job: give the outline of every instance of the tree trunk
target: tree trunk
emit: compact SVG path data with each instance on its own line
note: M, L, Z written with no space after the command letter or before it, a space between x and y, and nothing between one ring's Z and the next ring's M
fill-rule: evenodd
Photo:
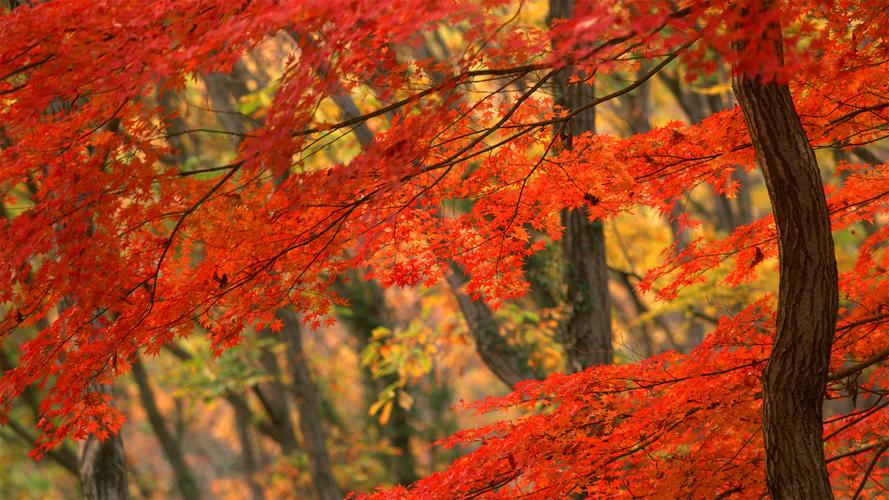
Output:
M611 339L611 307L608 286L603 227L600 221L590 222L585 209L578 209L563 212L562 219L566 228L563 242L568 298L571 309L562 341L566 352L568 372L576 372L593 365L610 364L613 358Z
M270 376L271 380L252 387L269 418L270 429L283 454L292 455L299 447L297 437L290 418L290 407L285 386L282 382L281 370L276 354L268 342L262 342L258 358L263 368ZM229 140L236 151L249 129L243 116L238 113L236 104L239 97L246 89L244 82L239 80L246 76L242 70L238 77L221 73L210 73L203 75L208 97L221 129L232 134ZM259 331L257 335L263 341L276 341L277 337L270 329L266 328ZM283 182L284 177L273 180L277 183Z
M345 286L347 297L358 300L350 300L353 316L363 315L360 319L353 317L351 330L359 344L359 355L370 341L373 329L385 325L385 303L382 291L376 283L371 282L362 287L360 278L356 276L351 286ZM411 484L418 479L414 455L411 449L411 440L414 430L409 421L409 412L396 403L387 423L382 424L381 430L384 436L399 453L395 456L389 456L386 461L396 483L401 484ZM362 114L351 97L337 84L331 96L345 118L353 118ZM391 376L375 380L365 367L361 367L373 393L371 403L384 388L394 382L397 377ZM365 121L355 126L352 131L362 147L368 148L374 139L374 134ZM326 73L326 68L320 68L319 73Z
M467 325L469 331L476 345L476 350L485 365L505 384L511 388L520 381L537 378L520 352L510 346L500 332L500 328L491 310L484 302L474 300L463 292L462 288L466 281L465 277L457 267L452 264L452 271L447 277L447 281L454 294Z
M235 414L235 423L239 441L241 448L241 455L243 466L242 474L249 489L253 500L264 500L265 496L264 491L256 479L256 470L257 472L256 459L250 429L250 421L251 415L248 408L244 406L235 404L233 407Z
M610 302L603 227L600 221L590 222L585 208L562 211L562 221L565 227L563 250L568 297L571 310L562 339L566 354L568 372L576 372L593 365L611 364L613 357ZM568 83L573 69L567 68L555 76L553 90L556 104L567 110L573 110L587 104L595 98L593 85L583 83L575 84ZM572 119L563 138L562 147L571 149L571 135L595 131L595 109L590 108ZM550 0L548 17L551 24L554 19L566 19L572 16L575 4L574 0Z
M244 466L242 471L253 498L260 500L264 498L263 490L256 481L255 477L257 460L251 439L250 426L254 416L244 396L228 388L223 392L224 397L235 413L236 427L241 448L241 455ZM177 358L183 361L189 361L193 358L190 353L175 344L166 344L164 347ZM276 441L276 435L270 422L260 420L256 424L257 428L268 437Z
M56 448L47 452L46 456L54 460L77 478L79 475L79 470L77 452L65 443ZM30 446L37 441L38 437L29 430L29 426L24 425L7 416L7 420L3 427L8 427L12 432L20 437L26 444ZM35 421L39 420L40 416L39 405L39 400L35 392L35 386L30 386L23 391L21 398L29 408ZM13 360L0 345L0 373L6 373L14 368ZM45 318L37 323L41 330L48 324ZM2 215L3 206L0 202L0 215ZM15 344L9 346L11 350L16 348ZM11 437L4 433L0 437Z
M83 495L87 500L125 500L129 498L126 458L124 454L123 441L118 432L107 437L104 441L100 441L92 435L80 443L78 456L80 478ZM102 392L110 392L109 388L103 385L98 388Z
M167 425L166 420L157 405L155 396L146 371L140 359L136 356L132 363L132 375L138 386L140 399L148 417L151 426L161 445L162 450L173 471L176 481L176 486L184 499L196 499L201 497L200 490L191 469L185 460L180 444Z
M200 134L188 133L188 126L185 120L179 115L180 99L179 95L169 90L158 90L157 95L157 102L162 107L164 115L163 120L165 130L167 134L166 140L173 150L170 154L164 156L160 159L169 165L179 168L185 165L187 158L195 152L200 151L201 145Z
M230 139L235 148L239 146L248 130L244 122L244 117L238 113L237 98L238 86L233 78L228 75L220 73L208 73L203 76L209 101L223 130L231 134Z
M777 329L773 350L763 375L763 429L765 439L768 489L772 497L778 499L813 499L832 498L822 441L822 406L838 304L838 278L828 209L816 158L798 117L787 85L734 71L733 88L743 113L759 165L764 175L778 231L780 272ZM778 58L782 57L780 27L772 24L766 31Z
M302 435L303 448L309 458L312 480L319 499L339 499L343 497L334 479L326 441L326 433L322 423L322 409L317 387L314 382L309 371L302 341L302 326L294 313L289 310L282 310L277 314L284 322L283 332L287 335L286 344L288 360L291 370L291 387L298 410L300 431Z
M685 114L690 123L700 123L708 114L723 111L729 107L728 97L722 94L713 94L703 95L684 85L682 80L678 73L672 74L662 71L658 75ZM740 184L734 206L731 200L722 195L714 195L715 211L720 229L730 232L734 231L739 225L745 225L753 222L752 203L750 196L750 187L751 181L747 173L742 168L736 168L732 174L732 179Z
M386 374L376 378L369 368L362 364L361 371L365 394L366 426L380 430L381 438L386 440L398 451L394 453L386 452L380 454L383 462L390 473L394 483L405 485L410 484L418 480L415 455L411 446L416 431L411 424L411 412L395 404L387 422L381 424L378 419L370 416L369 409L383 390L398 381L398 374ZM347 327L349 332L356 340L356 348L359 358L372 340L373 332L376 328L391 326L390 313L387 308L383 291L376 282L363 280L357 273L353 273L348 282L342 280L337 282L337 292L349 301L350 313L341 315L340 319ZM406 384L401 390L410 392L414 389Z
M753 212L753 205L750 192L751 181L748 174L745 170L738 168L732 173L732 179L739 183L739 189L737 193L737 221L739 225L746 225L752 223L754 219Z
M283 454L290 455L300 448L291 419L290 410L286 387L282 380L281 368L271 342L281 341L287 344L287 339L278 339L270 329L264 328L257 333L263 344L259 348L259 360L263 369L269 376L270 380L256 385L253 389L269 419L270 427Z

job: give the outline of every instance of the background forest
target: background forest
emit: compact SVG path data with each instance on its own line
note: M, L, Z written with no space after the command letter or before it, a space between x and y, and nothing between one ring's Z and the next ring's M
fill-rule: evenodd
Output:
M674 360L683 355L710 356L698 348L726 317L766 321L748 306L774 304L779 278L777 249L751 245L736 235L739 228L763 231L772 210L762 173L752 163L718 166L719 173L682 191L671 205L629 207L591 222L587 210L613 201L591 190L562 210L563 238L552 238L552 220L522 225L533 249L510 263L524 272L528 285L504 284L505 294L469 281L463 263L454 262L429 280L421 263L381 272L362 266L330 274L328 283L335 296L323 315L286 309L245 326L235 337L218 339L202 319L175 328L176 336L145 343L120 376L104 389L126 420L120 430L132 498L327 498L411 483L439 471L486 441L440 444L459 430L473 429L544 411L513 399L509 404L484 398L507 396L515 384L557 373L573 374L594 365L628 366L647 360ZM570 128L546 127L559 142L525 144L528 162L572 148L572 137L587 131L618 141L649 133L679 134L677 122L694 125L735 108L730 62L712 50L695 55L710 71L675 60L626 57L581 86L566 74L547 80L523 74L511 79L477 79L463 86L461 96L489 96L494 102L485 121L522 95L538 108L521 111L522 118L550 119L555 105L571 110L597 96L616 95L577 115ZM284 28L241 53L223 71L192 71L180 82L160 83L138 98L140 108L156 110L154 144L164 150L155 161L190 182L216 182L225 166L237 165L260 129L271 120L294 57L307 36ZM504 33L541 32L571 15L571 2L532 0L489 8L485 25L502 27L484 41L472 22L439 22L411 39L387 43L384 58L424 67L425 81L400 82L417 86L385 90L344 76L308 113L311 123L349 123L347 127L316 131L300 153L296 170L310 173L360 160L362 151L400 139L384 133L407 117L395 108L375 115L373 121L347 121L385 107L397 97L449 78L474 51L508 52L514 40ZM44 449L39 462L31 458L35 442L40 443L47 387L35 383L7 401L7 420L0 428L0 498L68 498L80 494L80 458L86 436ZM883 357L833 386L824 407L823 419L871 418L872 426L854 442L875 445L842 459L842 472L832 471L834 488L850 496L861 482L872 499L887 494L885 427L885 390L874 378L886 369ZM884 121L860 142L814 149L828 193L837 192L862 170L883 164L889 156ZM884 194L871 202L881 207L833 232L840 275L858 268L863 247L879 255L888 218ZM18 367L23 346L60 317L68 305L63 300L33 322L21 320L0 345L0 373ZM16 182L6 193L0 212L9 222L23 215L44 196L37 182ZM221 231L220 240L252 242L238 227L251 215L222 209L193 215ZM729 440L749 467L764 468L757 454L746 456L745 446L762 447L761 436L738 431ZM471 211L477 199L443 196L439 218ZM888 327L874 323L866 344L883 353ZM224 289L237 279L221 267L208 278L206 287ZM261 182L284 184L286 173L256 171ZM169 260L201 259L175 246ZM467 170L492 168L484 162L469 159ZM583 346L583 335L611 341ZM0 121L0 144L13 144ZM15 316L15 305L0 303L5 316ZM112 271L84 268L84 284L92 274ZM749 333L754 344L767 328ZM713 425L734 411L726 406ZM509 204L487 209L511 213ZM482 400L481 411L468 403ZM413 252L409 245L391 251Z

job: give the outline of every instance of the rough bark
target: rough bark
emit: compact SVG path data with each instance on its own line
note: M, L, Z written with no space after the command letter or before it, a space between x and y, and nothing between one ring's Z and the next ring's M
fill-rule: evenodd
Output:
M157 406L155 394L149 380L148 375L140 359L136 357L132 364L132 375L138 386L140 399L148 417L149 422L160 444L163 452L173 471L177 488L184 499L197 499L201 497L200 490L190 467L186 461L179 442L168 427L166 419Z
M78 455L79 465L79 472L83 496L88 500L125 500L129 498L128 485L127 465L123 445L123 441L119 434L113 434L102 442L92 435L80 442ZM111 391L107 386L99 386L96 390L105 391Z
M302 325L292 310L282 310L277 314L284 323L283 331L286 336L286 348L290 369L291 381L290 388L296 402L299 415L299 425L302 437L303 448L309 458L310 471L314 488L320 499L341 499L342 495L334 478L326 442L326 434L323 424L322 405L318 390L309 371L302 341Z
M763 375L763 429L765 439L768 489L772 497L778 499L811 499L832 498L822 441L822 406L838 306L837 271L828 209L816 158L797 114L787 85L736 71L732 84L743 113L759 165L764 175L778 231L780 272L777 329L773 351ZM782 55L780 27L772 24L766 32L777 57Z
M90 435L80 443L78 452L81 486L84 497L89 500L116 500L129 498L127 465L122 436L118 432L108 436L103 442L94 435ZM105 393L110 396L113 392L110 385L94 383L90 387L90 391ZM59 314L73 304L73 299L69 296L63 296L58 303ZM116 133L120 123L120 119L116 118L109 121L104 128L112 133ZM91 236L94 229L92 221L88 220L88 227L87 234ZM70 103L63 103L66 108ZM91 154L94 150L88 149Z
M593 365L612 363L613 357L611 322L611 307L608 286L608 276L605 255L604 232L602 224L598 221L590 222L585 208L562 211L562 220L565 230L563 241L563 253L565 264L565 276L568 289L568 300L571 310L561 339L566 353L567 371L576 372ZM567 68L555 76L553 92L556 104L564 109L573 110L589 103L595 97L592 85L583 83L569 84L572 68ZM562 132L562 147L571 149L571 135L595 131L595 109L591 108L576 116ZM549 21L571 18L576 3L572 0L549 0Z
M563 239L563 249L566 268L566 278L568 289L568 299L571 309L562 341L566 353L568 371L575 372L593 365L610 364L613 358L611 338L611 307L608 286L603 227L600 222L590 222L584 209L563 212L562 219L566 229Z

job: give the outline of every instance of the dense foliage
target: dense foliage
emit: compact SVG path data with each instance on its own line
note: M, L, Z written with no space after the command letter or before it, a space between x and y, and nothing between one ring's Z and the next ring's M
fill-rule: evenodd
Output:
M884 410L889 338L888 163L872 159L887 135L889 10L878 0L799 0L762 3L655 0L580 2L569 19L542 20L538 3L509 1L327 0L36 2L7 10L0 19L0 184L4 219L0 226L0 312L3 343L19 351L0 382L3 414L38 389L36 457L53 452L67 440L118 433L126 418L103 386L132 371L137 360L202 330L216 356L243 343L259 349L244 333L288 329L286 311L297 311L312 328L364 318L355 289L365 281L395 288L436 288L456 267L467 276L464 292L494 308L503 323L544 325L560 307L529 302L548 281L540 265L563 235L563 210L584 208L589 219L630 228L646 218L672 222L675 240L652 233L634 241L652 241L638 274L630 257L642 247L610 252L609 261L634 295L678 305L670 322L713 320L714 326L699 345L519 383L510 394L470 404L479 413L508 410L513 418L459 432L443 441L446 446L469 445L472 451L413 485L376 491L376 496L589 496L750 497L767 492L760 375L770 356L778 305L774 285L779 233L769 213L716 230L691 200L734 200L753 188L737 179L757 174L754 150L740 107L723 105L639 130L572 133L572 119L589 108L613 109L657 82L672 83L702 101L726 95L728 73L789 86L804 131L824 167L827 201L839 259L839 311L825 396L824 445L833 491L845 496L885 494L888 413ZM405 328L379 323L365 342L364 362L388 381L371 411L386 420L411 397L405 387L430 371L435 342L450 345L429 309ZM242 95L238 127L172 126L184 114L162 97L193 92L199 76L224 74L273 45L281 53L266 84ZM552 88L564 73L597 87L581 109L554 106ZM539 328L522 341L537 372L555 372L552 336ZM209 136L231 152L203 157L185 139ZM769 48L768 27L783 26L783 55ZM454 50L431 54L424 45L445 33ZM517 306L541 311L545 318L517 319ZM722 294L729 309L705 308ZM251 382L215 393L235 395ZM454 303L431 304L457 315Z

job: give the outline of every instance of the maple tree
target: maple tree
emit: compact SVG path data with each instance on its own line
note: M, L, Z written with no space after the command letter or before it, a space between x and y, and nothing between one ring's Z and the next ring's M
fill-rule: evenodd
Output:
M733 172L762 169L774 214L738 226L725 237L678 241L637 284L666 301L725 267L724 287L748 284L768 259L779 258L780 289L727 316L687 355L671 351L634 363L582 367L608 360L569 353L568 372L516 384L512 394L475 403L478 412L515 408L530 410L528 416L457 433L444 444L479 444L441 473L373 495L397 497L611 495L717 496L770 494L779 498L878 495L888 437L883 388L887 382L887 227L877 224L859 246L855 261L838 271L831 234L886 216L888 164L840 162L835 178L823 186L815 151L853 150L886 138L888 13L878 0L747 1L730 4L661 0L588 2L552 13L549 28L515 24L501 12L521 12L524 2L499 1L256 1L246 2L36 2L11 9L0 18L0 183L5 220L0 226L3 342L27 327L39 330L20 347L18 362L0 381L3 414L30 386L44 386L35 456L53 452L66 438L106 438L120 429L124 418L102 387L130 371L200 323L217 355L238 344L247 328L294 331L292 358L303 358L294 310L312 327L332 322L337 307L361 297L351 282L374 279L384 287L431 286L446 277L472 329L497 333L493 311L529 291L525 264L573 225L606 221L643 207L672 218L678 233L699 223L676 211L685 194L703 185L731 199L740 188ZM228 164L194 167L177 160L169 124L178 116L149 97L182 90L192 76L226 73L246 53L277 33L287 33L295 45L255 130L227 128L239 148ZM593 108L621 99L678 64L690 82L729 67L738 104L689 123L674 121L624 137L593 133ZM462 27L467 50L446 60L400 54L442 23ZM533 373L501 343L492 342L485 361L509 383ZM878 396L876 404L824 419L822 403L854 389ZM301 433L316 437L313 475L329 497L339 493L328 471L323 429L307 427ZM547 95L554 87L569 92L621 73L636 77L599 95ZM349 158L331 162L321 154L329 144L353 133L361 146ZM370 97L334 119L318 111L330 99L346 110L345 98L358 92ZM295 446L293 429L277 429L282 450ZM567 272L570 300L580 295L576 273ZM309 392L300 411L318 412ZM358 336L367 344L380 320ZM310 376L293 371L293 378L310 385Z

